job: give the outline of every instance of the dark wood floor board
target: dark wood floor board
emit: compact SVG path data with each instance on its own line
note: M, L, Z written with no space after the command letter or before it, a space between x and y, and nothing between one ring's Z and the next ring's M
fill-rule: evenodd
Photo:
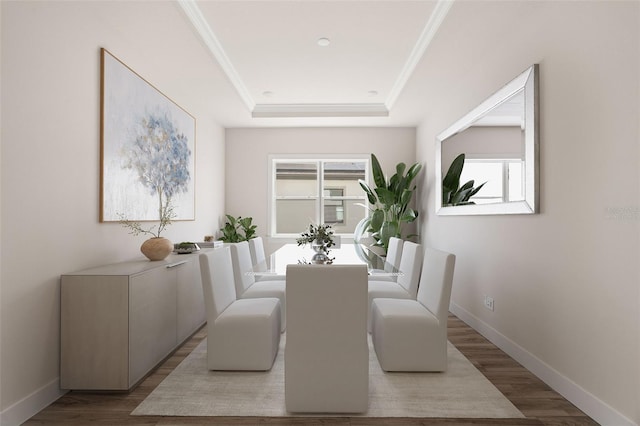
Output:
M387 426L419 426L423 425L428 426L440 425L453 426L542 426L542 423L536 419L460 419L440 418L418 419L404 418L402 419L390 418L380 419L381 423L374 423ZM362 419L352 419L351 426L364 426L373 424L364 418Z
M302 417L293 417L279 418L275 417L269 418L247 417L224 417L212 418L194 417L172 418L165 417L156 424L159 426L203 426L207 425L260 426L322 426L326 425L333 426L350 426L350 418L324 418Z
M289 417L283 418L261 417L188 417L134 416L129 415L206 336L206 328L201 329L179 348L157 369L129 393L70 392L30 419L24 425L73 426L87 425L166 426L195 426L214 425L237 426L358 426L373 425L396 426L442 425L451 426L589 426L597 424L564 398L477 332L456 317L450 314L448 326L449 339L472 363L491 382L524 414L524 419L484 419L478 418L466 419L331 417Z

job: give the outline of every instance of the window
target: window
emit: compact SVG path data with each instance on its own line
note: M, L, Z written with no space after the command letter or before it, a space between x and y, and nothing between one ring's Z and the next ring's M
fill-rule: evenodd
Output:
M487 182L478 193L470 199L477 204L485 204L524 200L524 168L523 161L519 159L465 159L463 170L460 179L461 185L472 179L474 180L474 188L480 185L484 182Z
M270 236L296 237L307 228L310 223L322 223L331 224L336 234L352 234L358 222L366 216L367 210L359 204L366 204L367 200L364 192L358 184L359 178L368 182L369 158L345 159L321 158L274 158L270 162L271 185L270 190Z
M345 211L344 198L344 188L330 188L324 187L324 219L323 223L336 225L336 224L345 224L344 215Z

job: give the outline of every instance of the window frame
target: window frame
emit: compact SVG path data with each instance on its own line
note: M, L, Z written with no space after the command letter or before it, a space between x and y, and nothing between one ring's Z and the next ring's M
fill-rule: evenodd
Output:
M267 235L271 238L282 238L289 239L299 237L299 233L276 233L277 228L276 203L278 199L294 199L307 200L315 198L315 215L314 222L319 223L324 215L324 164L330 162L362 162L365 164L364 177L365 182L369 185L371 168L370 159L370 154L270 154L268 157L268 174L269 178L267 208ZM307 196L279 198L276 195L276 164L280 162L308 162L317 164L318 183L317 184L318 196ZM344 196L340 198L344 202L351 200L362 201L362 204L368 206L368 201L364 190L361 195L355 196ZM352 235L352 233L335 233L338 235L347 237ZM368 209L363 209L363 218L368 215ZM329 184L329 189L334 188Z

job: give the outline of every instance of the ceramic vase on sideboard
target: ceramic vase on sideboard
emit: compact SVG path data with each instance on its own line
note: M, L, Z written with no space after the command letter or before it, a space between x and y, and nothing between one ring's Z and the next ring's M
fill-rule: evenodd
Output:
M173 250L173 245L170 240L163 237L154 237L145 241L142 245L140 249L143 254L151 261L156 261L165 259Z

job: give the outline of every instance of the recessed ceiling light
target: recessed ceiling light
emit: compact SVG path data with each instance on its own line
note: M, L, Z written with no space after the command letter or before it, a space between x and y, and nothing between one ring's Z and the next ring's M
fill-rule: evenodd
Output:
M317 44L322 47L325 47L329 45L330 43L330 39L324 37L317 39Z
M370 90L369 92L368 90L368 95L369 97L373 97L378 95L378 91L374 90Z

